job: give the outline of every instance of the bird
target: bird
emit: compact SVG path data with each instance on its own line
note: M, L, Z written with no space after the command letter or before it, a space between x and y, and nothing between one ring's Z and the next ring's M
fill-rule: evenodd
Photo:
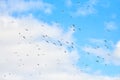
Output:
M71 48L74 48L72 45Z
M47 43L50 43L48 42L50 41L46 40Z
M66 44L69 44L68 40L67 42L66 40Z
M108 49L109 47L107 45L103 45Z
M73 27L75 27L75 24L72 24Z
M99 61L100 60L96 60L97 64Z
M100 58L100 56L97 56L97 58Z
M28 31L28 29L25 29L25 31Z
M62 46L62 43L60 43L60 46Z
M105 44L107 41L108 40L104 40Z
M63 52L66 53L66 51Z
M57 45L55 44L57 43L53 42L54 45Z
M65 10L61 10L62 14L64 11Z
M26 56L29 56L29 54L26 54Z
M81 1L76 2L79 4L80 2Z
M39 64L36 65L39 66Z
M18 34L21 35L20 31Z
M107 64L104 65L107 66Z
M87 52L88 55L91 53Z
M73 31L75 31L75 28L73 28Z
M78 28L79 31L81 31L81 28Z
M38 50L41 50L39 47Z
M37 56L40 56L40 54L37 54Z
M23 39L26 39L25 35L24 37L23 35Z

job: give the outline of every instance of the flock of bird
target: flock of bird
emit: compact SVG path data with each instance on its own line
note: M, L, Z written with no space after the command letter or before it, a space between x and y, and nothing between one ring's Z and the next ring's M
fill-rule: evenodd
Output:
M56 46L61 46L61 47L65 45L69 45L68 48L70 49L74 49L75 46L76 48L75 43L67 41L63 41L59 40L53 41L48 38L50 38L49 35L45 34L46 35L42 35L42 41L43 39L46 43L50 44L51 43ZM97 60L95 60L96 63L100 63L101 60L105 61L103 60L105 60L104 57L100 57L99 55L95 57L97 57ZM79 29L77 30L81 31L81 28L77 28L76 28L75 24L72 25L72 29L75 33L76 29ZM110 49L109 48L107 44L107 40L104 40L105 45L104 45L106 49ZM23 35L22 34L22 38L27 40L27 37ZM101 48L100 47L100 46L96 46L95 49ZM28 32L29 30L30 29L26 29L24 30ZM90 55L90 52L87 52L87 55ZM38 46L38 50L41 50L40 46L39 48ZM67 53L66 49L64 52L65 53ZM26 56L29 56L27 53ZM21 33L18 34L21 35ZM37 55L40 56L40 54ZM110 56L110 54L107 55ZM85 65L88 66L88 64ZM107 65L106 63L105 66ZM38 65L39 65L39 64L38 63Z
M61 46L67 45L68 46L68 50L73 49L73 51L75 47L76 49L76 46L74 42L72 42L60 40L53 41L51 40L50 39L49 35L45 34L41 36L42 40L48 44L53 44L54 46L58 46L63 47ZM105 59L105 58L98 55L97 57L96 55L96 58L95 62L100 64L102 60L103 62ZM28 41L27 36L23 35L22 32L17 33L19 34L22 39L27 41L27 39ZM81 31L81 28L77 28L75 26L75 24L73 24L72 26L73 28L72 29L75 33L76 30L77 29L80 31ZM102 40L104 41L104 45L106 49L109 49L109 46L107 45L108 41L106 40ZM89 67L89 64L85 62L88 60L84 61L82 65L86 68L87 67ZM24 66L26 64L24 63L20 63L22 64L18 64L18 67ZM20 53L16 51L13 53L19 57L21 55L17 54ZM38 46L40 45L36 45L38 51L39 51L42 49ZM60 65L60 59L56 59L58 65ZM6 74L2 77L6 77L8 75L13 75L10 73L9 72L6 76ZM38 63L37 62L36 66L40 66L42 64ZM100 47L101 46L96 46L95 49L99 49ZM86 55L91 56L91 53L89 52L86 53L88 54ZM29 32L29 29L24 29L24 31ZM23 62L22 58L18 60L21 62ZM67 50L65 50L64 52L66 55L67 51ZM29 54L26 54L27 57L29 57ZM46 54L42 54L42 56L43 56L47 55ZM37 56L41 56L40 54L37 54ZM107 66L107 64L105 64L103 65ZM30 41L29 44L32 44ZM45 65L46 66L47 66L46 62ZM110 56L110 54L107 55ZM79 62L81 61L80 59Z
M54 46L58 46L63 47L61 46L67 45L68 47L68 51L72 49L75 50L73 49L77 47L76 46L74 42L64 41L62 39L53 41L51 40L50 39L49 35L45 34L43 35L41 35L42 40L46 42L48 44L53 44ZM95 57L98 58L94 61L97 63L101 63L100 62L105 60L105 58L98 55L98 56ZM77 30L81 31L82 30L79 26L79 28L75 26L77 25L73 24L72 25L72 31L75 32ZM27 41L28 40L27 37L28 36L26 36L21 32L18 33L21 38ZM108 41L107 40L103 40L104 42L104 47L107 49L109 49L109 46L107 45ZM85 67L89 67L89 64L87 63L85 63L87 60L83 63L84 68ZM36 45L38 51L39 51L42 49L38 46L40 45ZM24 29L24 31L29 32L30 31L29 28L27 29L28 28ZM17 54L20 52L15 51L14 54L18 56L21 56ZM17 65L20 67L26 65L23 63L21 64ZM59 61L60 63L60 59L55 60L59 63L56 64L60 64ZM99 49L100 47L101 46L96 46L95 49ZM88 54L86 55L91 56L91 53L89 52L86 53ZM40 66L40 63L37 63L36 66ZM63 10L60 12L64 13L66 11ZM67 50L64 50L66 51L62 51L65 53L67 53ZM24 60L20 59L18 60L21 62ZM29 57L29 54L26 54L27 57ZM40 56L40 54L37 54L37 56ZM42 56L45 56L45 54L42 54ZM11 75L11 73L8 73L8 75ZM32 44L30 41L29 44ZM109 53L108 56L111 56ZM106 31L111 32L109 30ZM77 2L78 4L80 3L78 2ZM48 65L46 64L45 64L46 66ZM104 65L107 66L107 64ZM3 76L6 77L6 75ZM41 26L43 26L42 24Z

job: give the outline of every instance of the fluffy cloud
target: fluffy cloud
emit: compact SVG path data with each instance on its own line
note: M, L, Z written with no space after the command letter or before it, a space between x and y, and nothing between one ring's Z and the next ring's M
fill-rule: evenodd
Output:
M11 13L17 12L19 13L28 11L32 9L36 8L46 13L51 13L52 8L53 8L51 4L46 3L41 0L37 0L34 2L33 0L27 1L22 0L18 2L18 1L14 0L10 1L5 2L7 1L0 1L0 10L4 13L1 13L0 18L0 69L0 80L74 80L72 79L79 80L119 80L120 78L120 77L111 77L102 75L92 74L86 73L79 68L76 64L78 60L80 57L77 50L74 46L73 44L74 42L74 38L73 34L74 32L71 28L66 32L62 29L60 24L53 23L49 24L45 22L39 20L39 21L34 18L30 16L15 18L11 16L10 17ZM94 2L91 3L94 4ZM2 14L5 13L5 15ZM17 6L20 5L22 6Z
M76 49L74 49L70 51L68 48L74 40L73 37L73 32L71 29L66 32L65 32L60 28L60 24L54 24L56 23L50 24L48 24L42 21L38 21L32 17L31 16L22 18L16 18L18 19L8 16L0 16L0 26L1 24L0 31L0 50L1 48L0 55L0 79L3 80L10 80L8 79L17 80L27 80L25 79L34 80L39 80L37 79L46 80L50 80L48 79L55 80L74 80L72 79L81 80L107 80L119 80L120 78L118 77L111 77L99 75L93 75L83 72L80 71L80 68L79 68L75 65L77 62L79 58L79 54L78 54ZM59 44L61 43L62 45Z
M74 71L75 69L73 66L73 65L79 57L76 50L70 51L66 48L68 47L66 43L66 41L71 42L73 42L72 38L72 34L73 32L71 30L67 32L63 32L63 30L59 27L58 26L60 25L54 24L54 23L50 25L41 21L38 21L31 17L29 17L18 19L13 18L9 16L1 16L0 21L0 26L1 24L0 31L0 50L1 48L0 57L0 62L1 68L0 66L1 74L3 73L1 72L6 73L10 72L14 73L17 71L16 75L17 74L23 74L23 76L26 72L29 76L29 74L40 73L45 74L61 72L65 72ZM9 75L5 77L5 80L7 80L6 77L9 79ZM20 80L18 79L12 79L15 80Z

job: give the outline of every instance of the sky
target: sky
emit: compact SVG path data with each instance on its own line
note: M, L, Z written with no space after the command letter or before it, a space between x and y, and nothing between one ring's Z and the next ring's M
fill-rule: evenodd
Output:
M120 36L119 38L120 30L120 8L119 3L120 5L120 0L0 0L0 80L120 80Z

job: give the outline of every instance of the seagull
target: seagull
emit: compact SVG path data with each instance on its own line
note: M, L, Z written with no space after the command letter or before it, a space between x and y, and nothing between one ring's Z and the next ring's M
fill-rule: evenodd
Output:
M78 28L79 31L81 31L81 28Z

